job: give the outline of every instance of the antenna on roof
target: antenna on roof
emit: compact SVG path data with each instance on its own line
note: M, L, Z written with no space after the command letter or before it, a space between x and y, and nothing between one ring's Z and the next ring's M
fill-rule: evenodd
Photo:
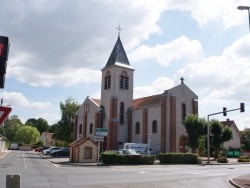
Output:
M118 30L118 37L120 37L120 31L122 30L120 26L120 22L119 24L119 27L115 28Z

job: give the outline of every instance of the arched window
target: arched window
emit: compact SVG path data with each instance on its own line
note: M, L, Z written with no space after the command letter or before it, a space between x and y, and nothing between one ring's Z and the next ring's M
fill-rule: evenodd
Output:
M120 104L120 124L123 124L124 122L124 104L122 101Z
M182 123L184 123L184 120L186 116L186 106L183 102L182 107Z
M79 129L79 134L82 134L82 124L80 124Z
M153 120L152 125L152 133L157 133L157 121L155 120Z
M90 123L89 133L92 134L93 132L93 123Z
M110 89L111 85L111 76L110 71L107 71L106 75L104 79L104 88L105 90Z
M128 90L129 86L129 78L126 71L122 71L121 75L120 76L120 89L124 89Z
M135 128L135 134L140 134L140 124L141 123L137 122Z

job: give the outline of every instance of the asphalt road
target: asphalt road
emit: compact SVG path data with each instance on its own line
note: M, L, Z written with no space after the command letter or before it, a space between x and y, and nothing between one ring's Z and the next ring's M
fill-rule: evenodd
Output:
M21 174L21 187L24 188L48 188L46 187L55 188L78 188L83 187L94 188L98 187L105 188L130 188L135 187L140 188L157 187L161 188L172 187L178 188L183 187L202 188L221 187L219 188L233 187L229 184L228 179L241 174L245 174L249 173L249 165L210 165L206 166L196 165L165 165L116 166L82 166L56 165L51 163L34 152L12 151L4 157L0 159L0 187L4 187L7 174Z

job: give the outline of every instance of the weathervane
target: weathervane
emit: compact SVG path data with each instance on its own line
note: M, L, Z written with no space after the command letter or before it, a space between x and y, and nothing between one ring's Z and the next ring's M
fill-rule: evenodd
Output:
M119 23L119 27L115 28L118 30L118 37L120 37L120 31L122 30L120 26L120 25Z

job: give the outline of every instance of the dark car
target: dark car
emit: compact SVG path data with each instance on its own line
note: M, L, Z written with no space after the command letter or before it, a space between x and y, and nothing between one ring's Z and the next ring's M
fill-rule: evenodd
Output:
M63 148L59 150L57 150L51 153L52 156L55 157L63 156L68 157L70 154L70 148L68 147L64 147L66 148Z

